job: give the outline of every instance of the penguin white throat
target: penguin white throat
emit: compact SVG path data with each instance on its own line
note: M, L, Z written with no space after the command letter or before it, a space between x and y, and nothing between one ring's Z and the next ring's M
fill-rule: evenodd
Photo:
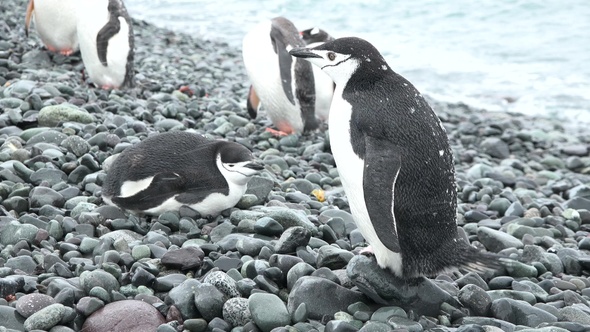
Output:
M220 172L226 180L229 186L230 196L232 195L232 186L237 187L244 186L244 193L245 191L245 186L249 180L252 176L258 173L258 171L245 166L250 163L250 161L246 161L231 163L224 163L221 159L221 155L218 155L216 159L216 165Z
M321 68L324 72L330 76L336 85L345 85L360 65L359 59L354 58L349 54L342 54L331 51L317 50L311 51L319 57L305 58L311 63Z

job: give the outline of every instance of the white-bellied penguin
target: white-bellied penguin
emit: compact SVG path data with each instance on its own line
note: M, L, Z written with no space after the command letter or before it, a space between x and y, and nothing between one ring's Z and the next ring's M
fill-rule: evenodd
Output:
M248 111L252 119L256 117L259 106L262 105L273 124L280 132L287 134L296 133L316 129L319 125L315 115L315 90L312 66L306 61L292 57L287 51L293 48L306 46L293 22L283 17L276 17L271 20L260 23L247 33L243 40L242 49L244 64L252 84L248 100Z
M31 20L33 20L36 30L46 48L50 51L60 53L64 55L69 55L78 50L79 48L78 38L76 29L77 25L77 3L81 0L29 0L26 13L25 24L25 31L28 37Z
M411 83L391 69L377 49L370 43L360 38L348 37L335 40L310 49L304 48L290 50L291 55L305 59L318 66L335 80L336 88L330 111L329 128L331 147L355 222L370 246L380 267L390 269L395 275L405 278L434 275L445 270L456 268L482 272L497 268L498 261L495 255L479 251L458 237L456 217L457 198L453 157L446 132L440 120L419 92Z
M77 29L82 59L89 78L96 85L105 89L116 89L134 86L134 70L133 66L134 54L134 41L132 23L124 4L121 0L93 0L91 1L78 1L78 22Z
M238 143L220 140L209 139L195 133L175 131L152 135L137 144L127 148L115 159L109 168L102 189L102 197L105 202L131 211L153 215L158 215L166 211L177 211L181 206L186 205L197 211L204 217L218 215L221 211L235 206L246 190L249 179L263 169L263 165L255 161L249 149Z

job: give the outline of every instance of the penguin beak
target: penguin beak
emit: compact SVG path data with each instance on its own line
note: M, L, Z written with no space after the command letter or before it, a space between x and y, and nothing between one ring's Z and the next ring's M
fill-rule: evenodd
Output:
M301 58L321 58L323 57L319 55L314 53L309 49L307 48L296 48L289 51L290 55Z
M264 165L258 162L253 161L244 165L244 167L249 168L253 170L259 171L264 169Z

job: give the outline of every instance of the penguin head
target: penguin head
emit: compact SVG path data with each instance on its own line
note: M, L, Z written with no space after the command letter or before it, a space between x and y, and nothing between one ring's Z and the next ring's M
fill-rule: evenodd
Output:
M252 176L258 173L264 168L262 164L253 160L253 157L250 151L245 147L239 143L227 142L223 142L219 147L217 153L217 167L227 181L239 185L243 185L247 183Z
M333 40L312 48L296 48L289 51L290 55L304 59L319 67L332 78L337 85L345 85L354 73L359 73L371 79L376 80L380 77L390 74L391 70L378 50L371 44L365 40L355 37L346 37ZM358 71L359 67L363 70Z
M322 43L333 40L335 39L326 32L326 31L316 27L313 28L307 29L300 32L300 34L303 40L306 44L307 45L314 43Z

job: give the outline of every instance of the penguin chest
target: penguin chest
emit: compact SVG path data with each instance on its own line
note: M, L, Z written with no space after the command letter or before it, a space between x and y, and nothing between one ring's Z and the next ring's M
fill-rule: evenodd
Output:
M329 124L329 129L331 149L336 163L339 175L350 205L351 211L359 228L367 241L367 234L372 227L365 204L363 185L363 180L364 162L359 156L354 153L352 146L350 132L350 123L352 112L352 108L350 104L341 98L334 98L330 109Z
M120 29L117 33L108 40L107 53L107 65L102 64L98 56L97 39L98 32L107 24L110 15L105 4L98 0L96 3L85 3L85 5L79 7L79 19L77 28L82 58L89 77L96 84L102 86L119 88L124 81L126 72L127 59L130 51L129 36L130 27L123 17L119 17Z

